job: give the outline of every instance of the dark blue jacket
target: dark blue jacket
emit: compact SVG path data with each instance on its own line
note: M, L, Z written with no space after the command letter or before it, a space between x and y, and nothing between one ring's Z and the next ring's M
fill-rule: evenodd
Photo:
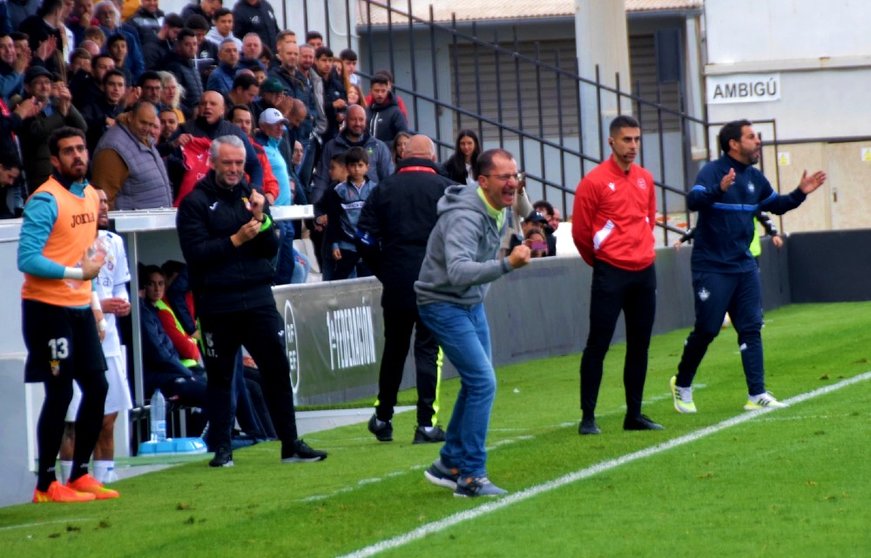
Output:
M287 95L299 100L306 106L307 114L299 126L298 139L305 144L309 139L316 125L316 120L318 112L317 102L311 80L297 69L292 74L282 66L278 66L269 70L269 76L278 79L282 84Z
M160 387L166 379L172 382L172 378L191 378L194 374L182 364L181 359L171 340L164 330L157 314L157 308L147 300L140 297L140 320L143 362L145 374L145 387L146 393L152 393L156 387Z
M693 187L687 196L687 207L692 211L698 211L698 220L695 229L694 244L691 261L693 271L708 271L722 273L739 273L756 269L756 263L749 250L754 231L754 215L760 210L780 215L799 206L807 196L797 189L787 195L778 195L763 174L755 167L743 164L724 154L720 159L706 164L700 172ZM720 188L720 181L734 167L737 179L725 193Z

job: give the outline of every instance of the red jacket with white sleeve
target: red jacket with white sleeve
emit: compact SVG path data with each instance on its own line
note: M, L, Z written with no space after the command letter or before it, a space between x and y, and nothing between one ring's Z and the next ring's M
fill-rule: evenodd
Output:
M596 167L580 181L575 194L572 217L572 234L574 242L583 259L592 266L598 259L620 269L635 271L647 268L654 262L655 257L653 229L656 216L656 203L653 176L639 165L632 164L628 172L624 172L612 157Z

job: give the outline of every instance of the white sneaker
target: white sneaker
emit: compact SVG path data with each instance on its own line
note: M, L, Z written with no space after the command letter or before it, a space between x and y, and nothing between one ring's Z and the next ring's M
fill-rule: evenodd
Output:
M114 468L108 471L103 481L104 484L109 484L117 482L120 480Z
M670 380L670 387L673 397L674 407L677 412L684 414L693 414L697 412L697 409L693 401L692 392L692 387L681 387L676 385L676 376L672 376Z
M744 410L750 411L768 408L786 408L788 405L777 400L773 395L768 392L763 392L761 395L750 396L747 402L744 406Z

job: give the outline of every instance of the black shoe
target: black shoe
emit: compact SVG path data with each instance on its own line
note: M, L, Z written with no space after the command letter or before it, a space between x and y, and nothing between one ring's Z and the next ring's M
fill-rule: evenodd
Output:
M226 447L218 447L213 458L209 463L209 467L233 467L234 465L231 448Z
M391 421L380 421L374 413L368 423L368 429L380 442L388 442L393 440L393 429Z
M663 426L655 422L645 415L639 415L635 417L625 417L623 428L628 431L651 430L664 430Z
M438 426L428 427L418 426L415 431L413 442L413 444L432 443L440 443L445 441L446 437L444 430ZM427 432L427 428L431 428L429 432Z
M283 443L281 453L281 463L302 462L312 462L321 461L327 458L327 453L313 449L301 439L299 439L291 443Z
M588 419L582 419L579 425L578 431L580 435L597 435L602 433L596 422L594 418L590 418Z

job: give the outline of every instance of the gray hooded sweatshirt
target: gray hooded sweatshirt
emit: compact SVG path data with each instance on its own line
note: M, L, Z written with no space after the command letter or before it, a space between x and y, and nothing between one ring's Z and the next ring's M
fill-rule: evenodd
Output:
M447 188L444 195L438 202L438 220L429 238L425 257L418 280L414 284L418 305L441 302L465 305L473 305L483 302L489 283L512 270L507 258L495 259L500 246L500 241L503 231L497 229L496 221L488 214L485 203L477 193L477 189L462 185L455 185ZM509 221L505 218L502 229Z

